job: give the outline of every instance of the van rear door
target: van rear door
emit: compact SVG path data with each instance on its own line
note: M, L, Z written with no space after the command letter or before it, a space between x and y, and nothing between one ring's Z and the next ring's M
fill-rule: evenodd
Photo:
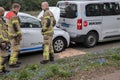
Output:
M61 28L67 31L67 33L68 31L71 37L76 37L77 36L76 32L77 28L77 23L78 19L77 21L78 15L79 11L78 13L78 8L79 6L78 5L74 3L67 2L63 1L65 2L61 2L56 5L60 8L60 19L58 23L60 27Z

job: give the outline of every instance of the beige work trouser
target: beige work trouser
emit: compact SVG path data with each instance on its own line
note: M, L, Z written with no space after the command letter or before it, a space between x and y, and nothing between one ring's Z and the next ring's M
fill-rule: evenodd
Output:
M8 54L7 50L0 50L0 71L2 71L4 67L5 69L6 67L6 62L5 61L8 56Z
M44 39L44 49L43 56L44 60L49 60L49 56L51 54L49 53L54 54L53 46L52 41L53 35L43 35Z
M18 55L20 51L20 39L14 39L16 38L10 40L11 46L11 51L9 64L16 64L16 63L18 60Z

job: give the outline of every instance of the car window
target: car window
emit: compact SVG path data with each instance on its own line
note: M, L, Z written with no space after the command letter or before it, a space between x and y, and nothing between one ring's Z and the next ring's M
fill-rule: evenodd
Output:
M90 4L86 5L86 15L87 17L94 16L105 16L118 15L120 14L120 8L119 3L112 2L110 3L96 4Z
M41 26L41 25L40 21L31 17L25 16L19 16L21 23L21 27L24 28L40 28Z
M115 2L111 3L104 3L103 6L102 10L103 8L102 13L103 16L112 15L116 15L120 14L120 10L119 3L113 3Z
M86 7L86 16L90 17L91 16L101 16L101 4L88 4Z
M60 17L67 18L76 18L78 16L77 11L77 5L75 4L69 3L67 4L65 3L61 3L57 5L60 9Z

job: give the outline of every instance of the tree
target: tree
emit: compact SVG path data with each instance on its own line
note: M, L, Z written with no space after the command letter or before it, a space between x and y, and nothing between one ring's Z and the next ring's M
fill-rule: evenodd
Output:
M22 7L21 6L21 11L33 11L41 9L40 8L40 6L43 1L47 1L50 5L51 6L56 6L56 5L59 0L0 0L0 6L3 6L6 10L10 10L11 6L11 3L16 2L14 3L19 3Z

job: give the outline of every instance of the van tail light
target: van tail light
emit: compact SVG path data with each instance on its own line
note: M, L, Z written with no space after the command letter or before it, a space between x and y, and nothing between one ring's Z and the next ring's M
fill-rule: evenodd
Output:
M78 19L77 22L77 28L78 30L82 30L82 19Z

